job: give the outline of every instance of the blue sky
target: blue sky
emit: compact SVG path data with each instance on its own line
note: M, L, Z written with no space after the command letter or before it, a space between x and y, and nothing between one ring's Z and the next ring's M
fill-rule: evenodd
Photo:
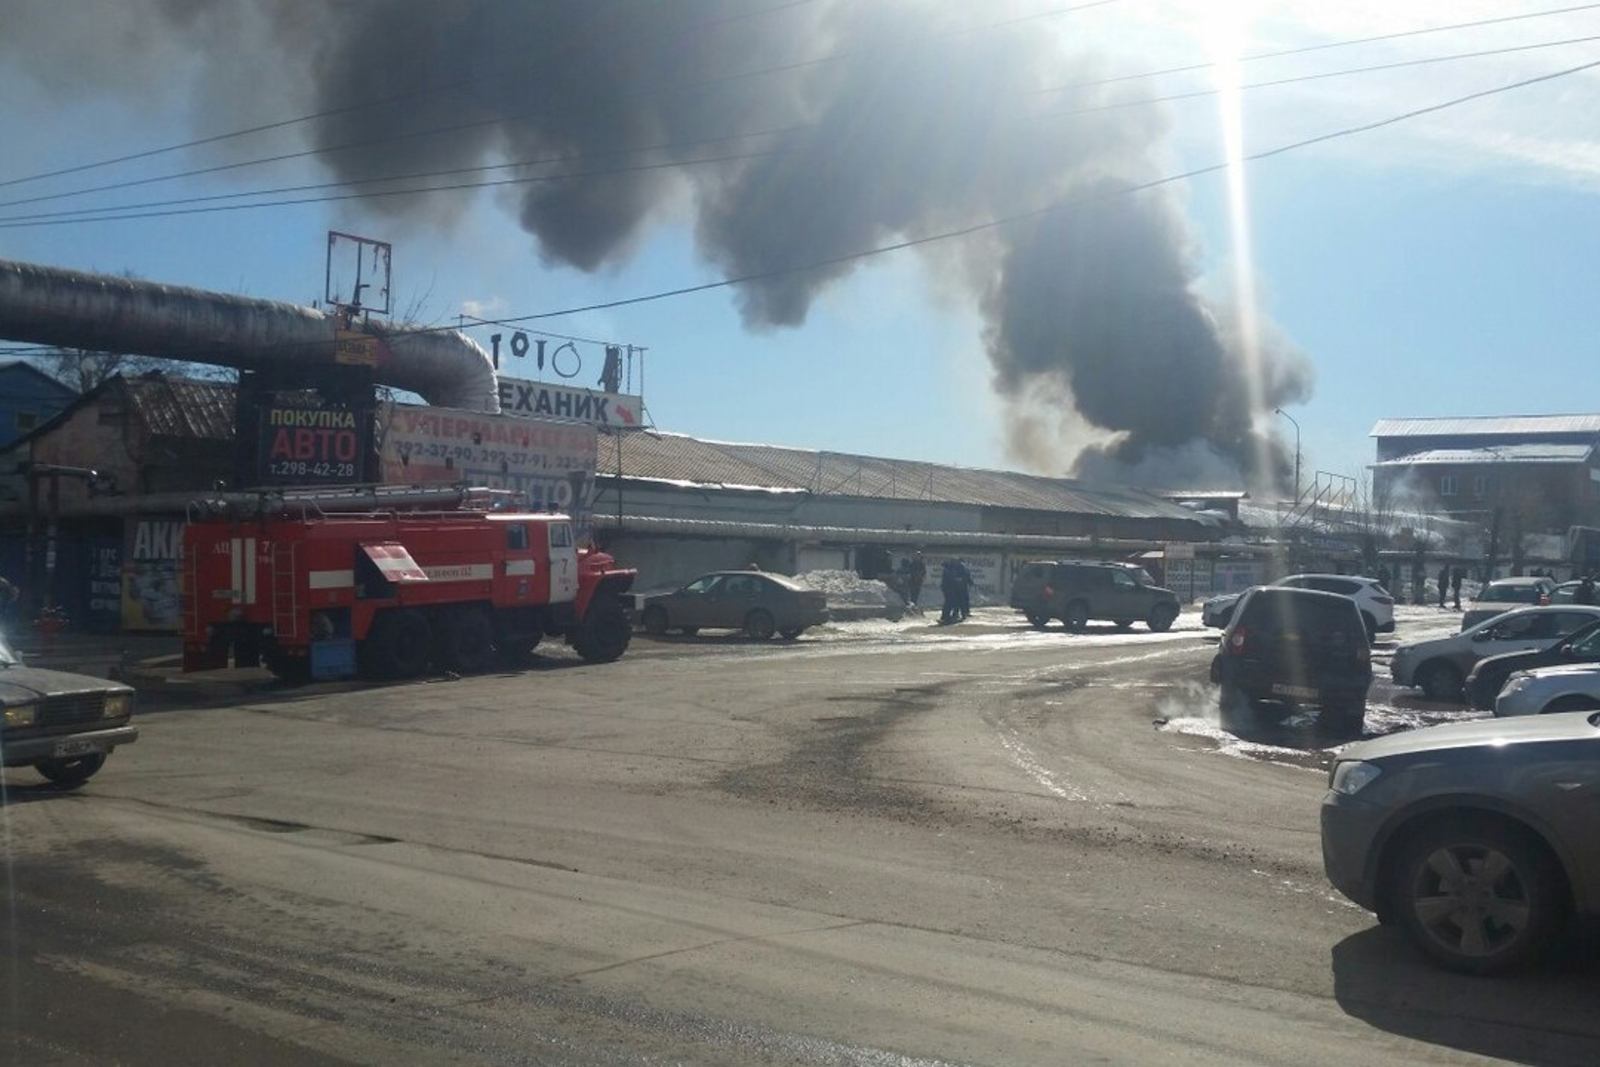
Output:
M1367 432L1379 416L1600 411L1600 400L1585 388L1599 317L1592 249L1600 247L1599 148L1591 130L1600 81L1593 70L1246 167L1247 245L1240 247L1223 175L1189 181L1178 193L1200 271L1194 285L1224 305L1238 296L1237 267L1246 263L1260 313L1311 362L1316 385L1307 402L1287 408L1300 421L1305 470L1357 474L1372 455ZM865 262L822 292L799 327L746 328L729 289L548 321L539 327L648 347L645 401L659 428L705 436L1001 467L1024 465L1008 453L978 311L939 258L902 252ZM510 316L614 299L718 278L700 254L690 198L666 197L629 253L591 273L548 263L500 194L461 193L449 218L374 216L350 205L317 205L153 220L0 230L0 256L308 303L321 294L325 231L347 229L393 242L397 302L446 323L462 312ZM32 0L3 0L0 18L27 16L32 54L0 51L0 181L218 132L216 110L199 116L194 101L231 76L242 84L228 112L240 126L304 113L305 100L274 89L272 57L255 54L224 65L194 42L121 27L127 70L82 77L82 11ZM1527 2L1288 4L1124 0L1037 23L1061 38L1064 78L1093 58L1101 72L1131 72L1565 6ZM1241 119L1249 152L1600 58L1600 41L1242 93ZM1239 65L1244 83L1600 33L1599 9ZM1217 97L1160 104L1167 131L1149 148L1149 173L1172 173L1224 158ZM0 190L1 201L303 145L295 131ZM298 164L122 191L124 202L328 179L317 163ZM1227 66L1156 80L1162 95L1225 84ZM1014 11L1043 12L1065 5L1015 0ZM1293 439L1293 429L1267 411L1259 421ZM1062 442L1056 474L1071 461L1071 441ZM8 207L0 215L65 206Z

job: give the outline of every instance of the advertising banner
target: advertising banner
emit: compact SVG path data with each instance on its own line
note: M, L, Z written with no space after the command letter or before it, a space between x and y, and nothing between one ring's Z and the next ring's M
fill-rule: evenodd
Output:
M525 505L536 510L557 510L573 515L582 530L592 506L597 455L597 433L594 426L477 413L444 408L394 404L384 410L379 460L385 484L458 484L512 490L520 494Z
M370 446L373 419L368 411L313 407L302 404L273 402L263 405L259 412L258 480L261 485L305 485L354 484L361 481L362 460Z
M182 519L137 517L128 523L128 545L122 569L122 624L124 629L146 631L177 631L180 623L179 594L179 564L185 523Z
M503 414L526 418L545 418L584 422L606 429L632 429L642 426L642 399L637 396L601 392L545 382L522 380L501 375L498 379L498 392Z

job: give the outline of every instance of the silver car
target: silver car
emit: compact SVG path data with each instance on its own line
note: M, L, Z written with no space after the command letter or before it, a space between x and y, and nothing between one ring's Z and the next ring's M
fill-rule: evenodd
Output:
M1511 610L1488 619L1460 633L1448 637L1399 646L1391 661L1391 676L1397 685L1420 687L1430 699L1444 701L1460 700L1464 680L1478 660L1503 653L1544 649L1580 627L1600 618L1600 606L1567 605L1531 607Z
M1509 717L1600 709L1600 663L1557 665L1512 673L1494 702L1495 717Z
M0 635L0 766L9 767L29 766L60 787L78 786L98 771L114 748L137 741L138 731L130 722L134 707L134 691L125 685L90 676L25 666Z

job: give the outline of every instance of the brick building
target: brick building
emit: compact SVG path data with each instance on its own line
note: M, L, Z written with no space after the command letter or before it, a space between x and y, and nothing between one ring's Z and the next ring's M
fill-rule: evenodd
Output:
M1413 508L1451 517L1493 523L1497 516L1508 532L1564 534L1572 526L1596 526L1600 513L1600 414L1488 417L1396 418L1379 420L1369 435L1376 439L1376 460L1372 466L1374 500L1381 506Z

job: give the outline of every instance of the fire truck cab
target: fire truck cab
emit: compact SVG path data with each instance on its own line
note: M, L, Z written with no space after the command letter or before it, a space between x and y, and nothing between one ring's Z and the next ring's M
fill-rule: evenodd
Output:
M360 675L404 679L434 668L466 673L526 657L545 636L562 636L588 662L609 662L624 653L632 630L625 595L636 576L602 551L577 547L570 519L563 514L465 509L441 511L273 514L190 522L185 531L181 592L185 670L263 663L278 676L295 680Z

